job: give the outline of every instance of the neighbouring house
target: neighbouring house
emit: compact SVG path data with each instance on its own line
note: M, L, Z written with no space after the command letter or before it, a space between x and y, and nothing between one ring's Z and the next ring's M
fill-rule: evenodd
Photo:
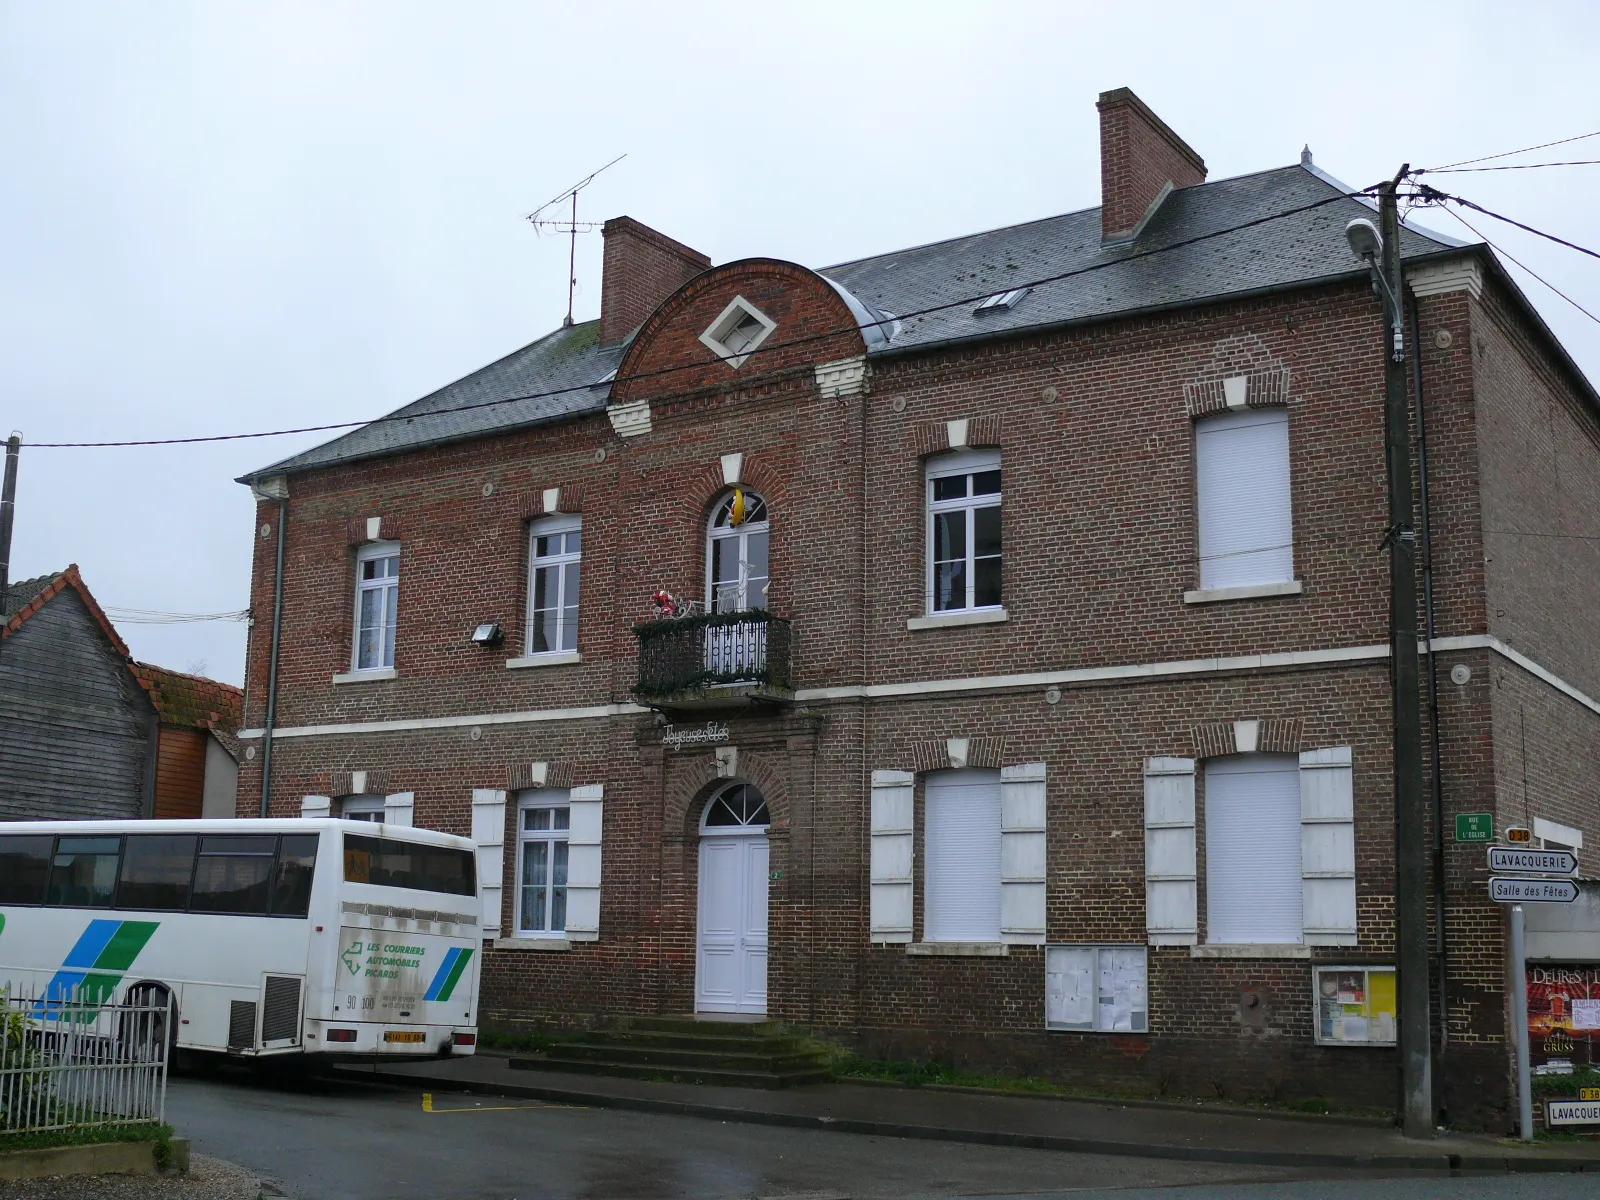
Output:
M626 216L606 223L600 319L561 328L382 420L246 476L258 498L239 810L355 816L453 831L478 842L487 922L481 1020L500 1029L595 1028L640 1015L765 1013L879 1057L922 1057L1112 1089L1395 1105L1394 729L1389 644L1383 309L1343 230L1373 210L1311 161L1210 181L1201 157L1125 88L1099 97L1102 206L818 269L764 257L719 264ZM1419 338L1413 363L1434 635L1427 648L1429 787L1438 804L1435 1099L1450 1122L1503 1128L1511 1118L1509 1013L1502 914L1488 898L1478 815L1580 850L1600 832L1600 398L1490 252L1408 225L1400 245ZM1538 943L1551 963L1600 963L1595 904ZM1568 1059L1594 1057L1594 1034L1563 1028Z
M13 584L0 605L0 820L232 817L237 786L237 741L243 692L230 685L137 662L72 564L61 572Z

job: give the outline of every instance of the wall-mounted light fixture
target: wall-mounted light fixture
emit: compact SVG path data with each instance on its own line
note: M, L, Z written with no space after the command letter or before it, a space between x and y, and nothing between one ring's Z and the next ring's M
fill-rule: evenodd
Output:
M471 641L480 646L491 647L499 643L502 639L502 628L497 622L486 622L477 626L471 637Z

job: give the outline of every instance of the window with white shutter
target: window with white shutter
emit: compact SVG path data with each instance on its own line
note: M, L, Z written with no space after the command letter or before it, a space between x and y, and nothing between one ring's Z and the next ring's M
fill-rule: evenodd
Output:
M1201 419L1195 423L1196 468L1201 589L1214 589L1288 582L1294 578L1293 545L1287 409L1275 408L1230 412Z
M1001 772L1000 787L1001 811L1001 940L1016 944L1043 944L1046 918L1046 767L1042 762L1004 767Z
M384 796L384 811L383 820L386 824L405 827L413 826L414 802L414 792L403 792Z
M1000 942L1002 915L1002 836L1000 771L965 769L933 772L926 776L924 903L924 940L928 942Z
M877 943L905 943L911 941L913 914L913 878L912 874L914 823L913 777L910 772L895 770L876 770L872 773L871 796L870 902L870 938Z
M1302 752L1299 757L1299 785L1301 812L1302 903L1304 940L1311 944L1356 944L1356 903L1352 757L1348 746Z
M328 796L307 795L302 797L301 816L306 818L321 817L327 817L331 815L332 798Z
M1293 754L1238 754L1205 762L1207 937L1209 943L1262 944L1297 944L1303 941L1302 920L1301 807L1299 762Z
M1151 945L1194 945L1197 937L1197 886L1195 828L1195 763L1193 759L1156 757L1146 761L1144 778L1145 798L1145 862L1148 936Z
M569 792L570 826L568 841L566 934L569 940L597 941L599 932L603 814L603 785L596 784L573 788Z
M482 931L486 938L499 937L501 930L501 909L504 875L504 845L506 792L492 789L474 789L472 795L472 838L476 846Z

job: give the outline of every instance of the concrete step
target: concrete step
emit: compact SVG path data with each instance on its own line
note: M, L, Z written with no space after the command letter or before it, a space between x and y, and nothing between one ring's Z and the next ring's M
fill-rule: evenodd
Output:
M580 1059L553 1053L547 1056L534 1058L511 1058L508 1065L514 1069L548 1070L684 1083L776 1089L799 1084L823 1081L829 1077L827 1071L821 1068L781 1072L657 1066L628 1062Z
M621 1027L633 1031L668 1033L709 1037L742 1038L768 1036L785 1033L781 1023L763 1018L754 1020L724 1020L690 1016L651 1016L626 1018Z
M778 1054L802 1051L806 1044L803 1038L783 1033L739 1037L619 1029L584 1033L576 1044L624 1045L639 1048L653 1048L667 1050L700 1050L711 1052Z
M591 1062L618 1063L665 1068L750 1071L779 1074L799 1070L824 1069L824 1059L814 1051L772 1051L765 1048L710 1051L702 1048L680 1049L628 1045L615 1041L597 1042L568 1042L550 1051L562 1058Z

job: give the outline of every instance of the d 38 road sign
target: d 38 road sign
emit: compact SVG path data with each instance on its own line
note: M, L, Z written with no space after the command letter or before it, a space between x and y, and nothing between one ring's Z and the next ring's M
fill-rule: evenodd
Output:
M1560 875L1573 875L1578 871L1578 862L1576 854L1568 850L1549 850L1517 847L1493 846L1488 849L1488 864L1490 871L1498 873L1530 873Z
M1489 879L1489 891L1491 900L1502 903L1573 903L1580 893L1576 882L1570 879L1546 878L1529 878L1494 876Z

